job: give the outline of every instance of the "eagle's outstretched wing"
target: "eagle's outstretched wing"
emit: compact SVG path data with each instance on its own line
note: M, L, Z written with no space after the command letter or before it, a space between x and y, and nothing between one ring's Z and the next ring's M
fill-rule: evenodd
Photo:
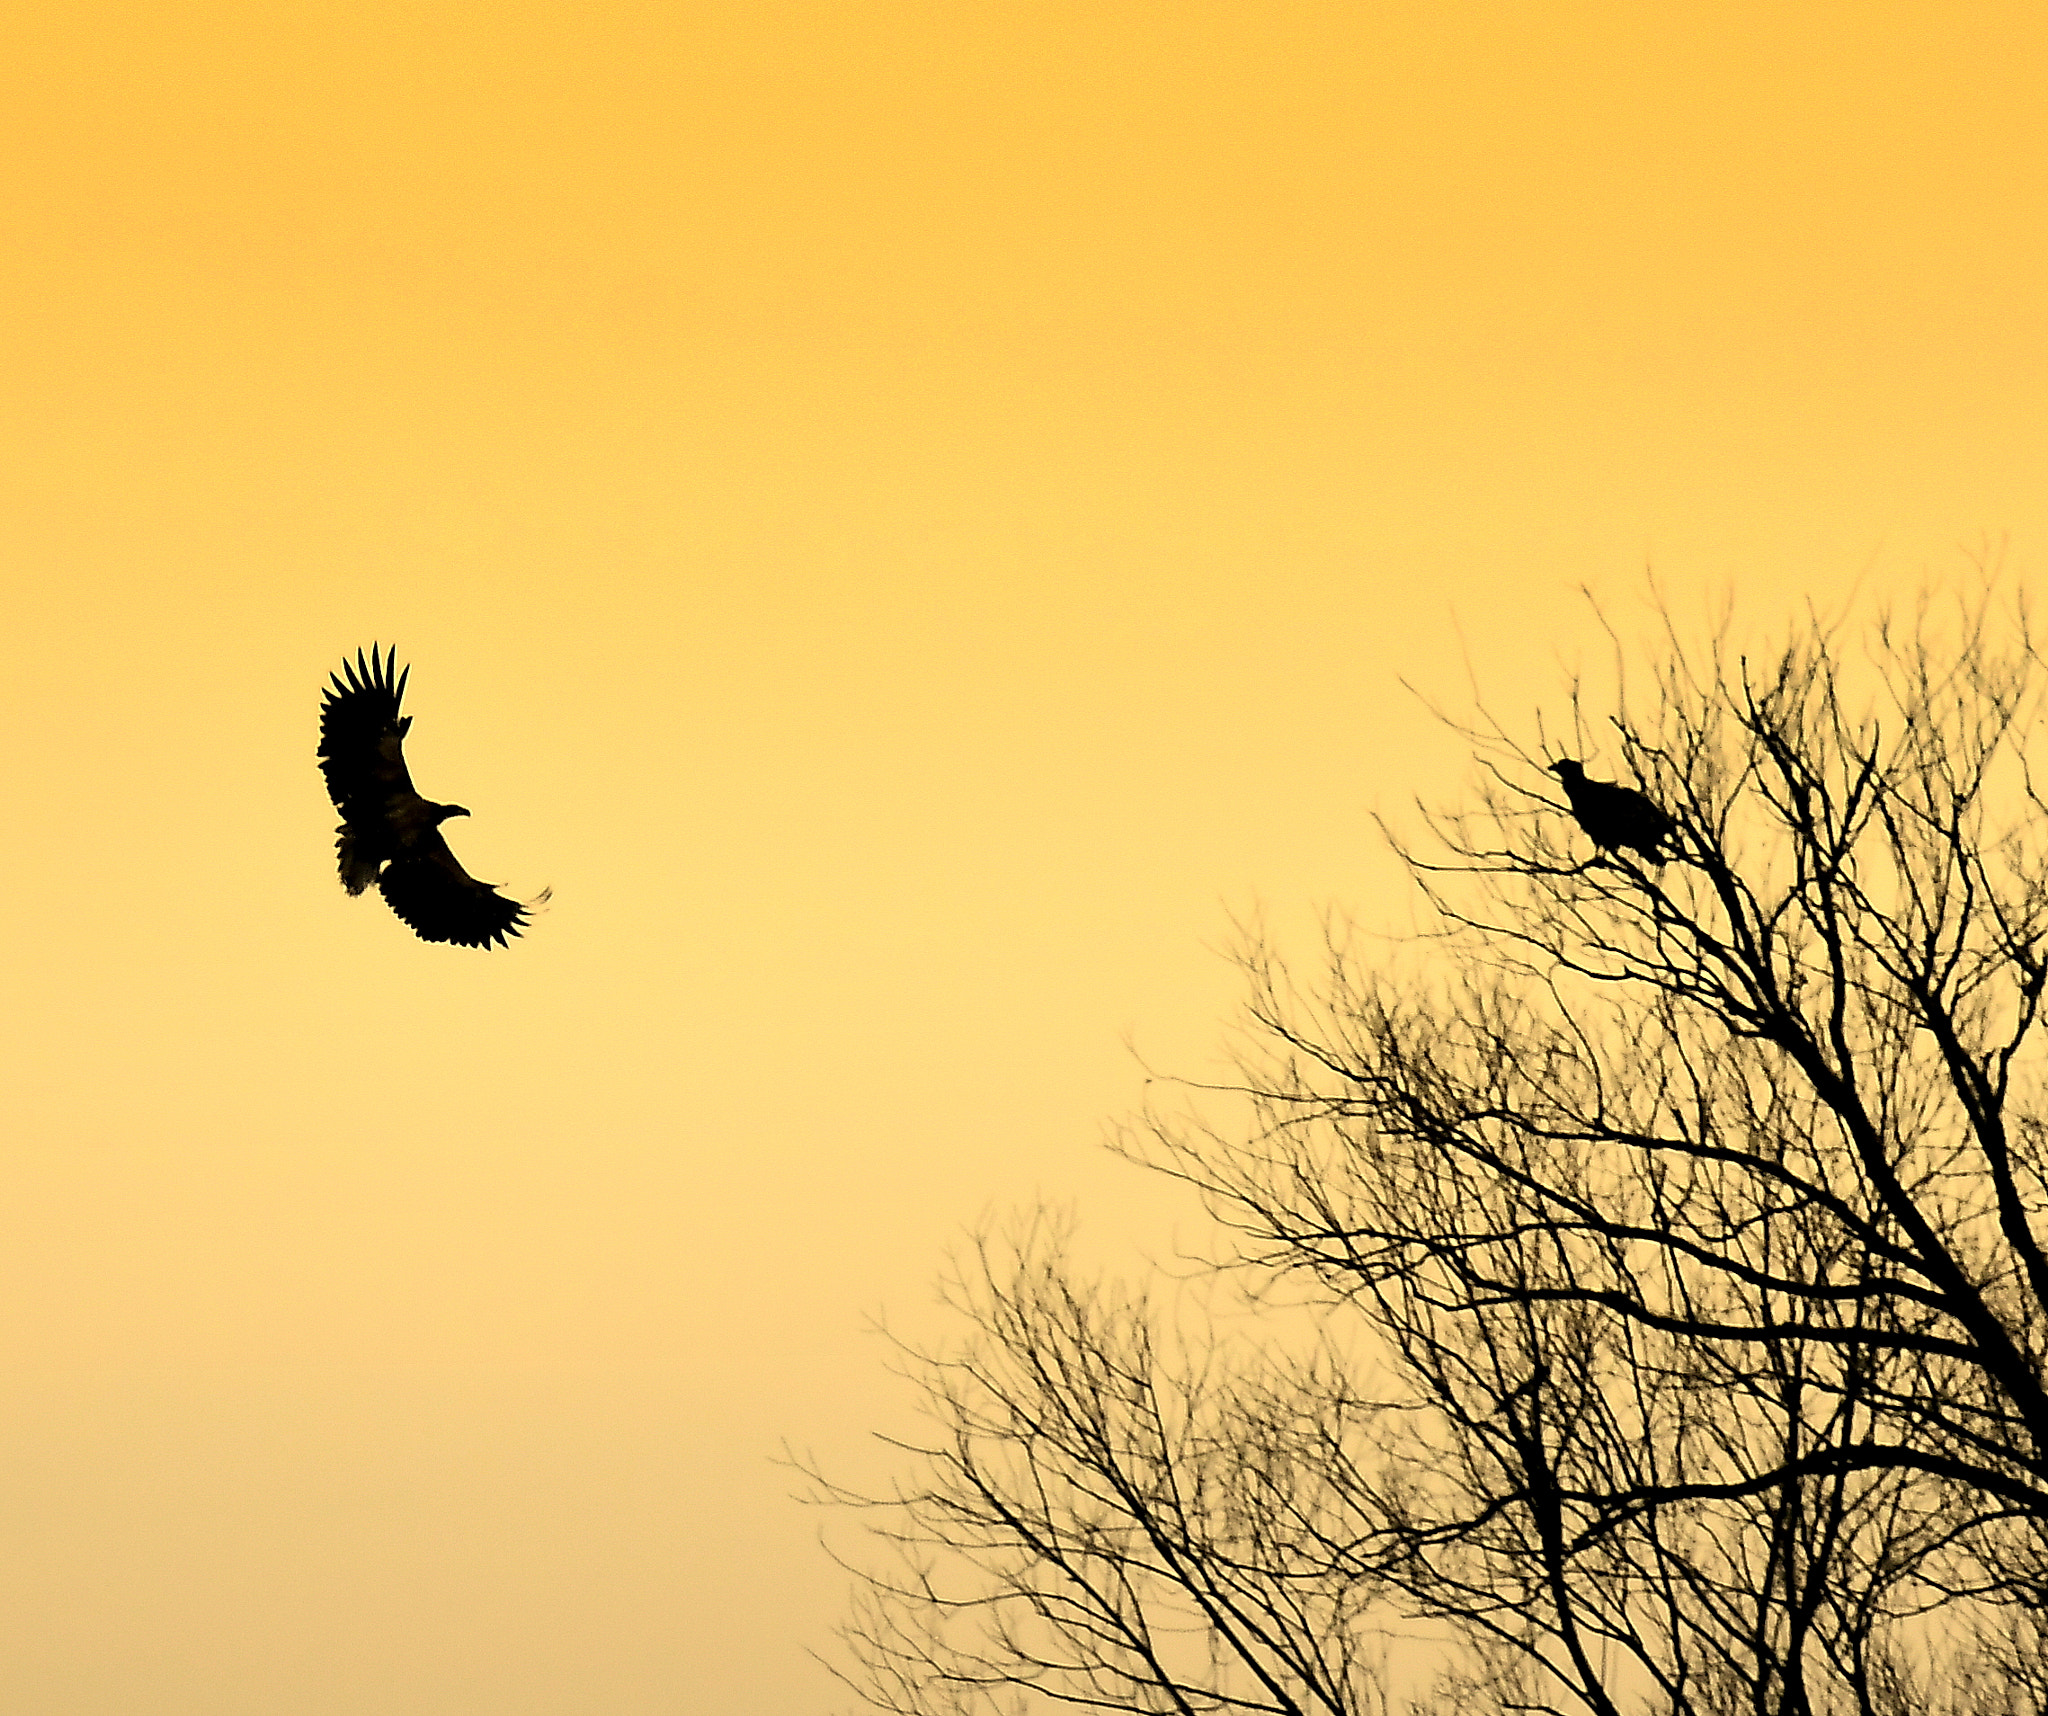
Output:
M333 675L323 693L319 760L331 799L347 818L383 814L392 795L414 791L403 757L402 742L412 722L398 713L410 668L396 673L395 649L381 656L375 645L366 660L360 649L354 662L345 660L341 674Z
M529 922L534 906L547 899L545 893L532 903L517 902L467 874L442 837L437 829L421 836L412 849L386 866L377 882L392 911L423 940L475 947L504 946Z

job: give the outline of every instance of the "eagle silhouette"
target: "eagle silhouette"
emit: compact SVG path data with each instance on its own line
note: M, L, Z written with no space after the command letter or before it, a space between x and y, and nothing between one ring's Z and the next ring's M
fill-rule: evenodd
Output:
M415 790L403 756L403 741L413 721L399 712L410 670L397 671L395 653L373 645L366 658L361 649L323 689L319 759L330 797L342 815L337 842L340 877L350 896L360 895L375 882L393 912L423 940L484 948L509 945L547 894L527 904L509 898L465 872L439 830L445 819L472 814L463 805L430 802Z
M1575 819L1597 848L1607 852L1632 849L1655 864L1672 855L1662 850L1667 841L1674 841L1678 829L1674 819L1644 794L1632 788L1587 778L1580 762L1566 758L1550 764L1550 771L1560 778Z

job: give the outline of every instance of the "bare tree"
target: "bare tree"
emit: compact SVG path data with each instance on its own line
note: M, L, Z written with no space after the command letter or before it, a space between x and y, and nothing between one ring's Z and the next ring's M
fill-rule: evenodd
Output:
M1287 1358L1213 1325L1167 1350L1144 1303L1077 1280L1054 1249L981 1252L968 1302L979 1344L911 1359L941 1433L887 1510L907 1574L875 1575L851 1632L871 1699L901 1712L1076 1705L1140 1711L1371 1711L1387 1696L1371 1665L1405 1625L1450 1641L1450 1669L1414 1709L2004 1715L2048 1710L2039 1613L2048 1595L2048 1256L2042 1230L2048 1114L2032 1044L2048 977L2048 824L2029 761L2044 676L2023 618L1981 591L1946 611L1927 605L1860 638L1815 622L1758 662L1718 637L1696 651L1668 628L1634 697L1619 648L1610 692L1572 687L1569 755L1600 753L1676 823L1665 863L1586 839L1547 769L1560 746L1475 720L1481 784L1401 850L1435 919L1430 934L1369 963L1334 929L1321 979L1304 987L1254 938L1249 1048L1223 1102L1153 1119L1125 1147L1199 1189L1232 1238L1232 1273L1262 1305L1313 1304L1371 1338Z
M1041 1217L1006 1238L983 1235L949 1285L948 1299L978 1335L944 1355L904 1349L936 1437L912 1449L917 1476L883 1500L824 1485L827 1498L875 1512L874 1530L896 1550L892 1569L867 1572L845 1635L859 1668L853 1679L880 1708L908 1712L1026 1709L1038 1701L1134 1711L1377 1712L1383 1708L1363 1605L1371 1596L1327 1548L1351 1526L1342 1496L1288 1457L1303 1413L1325 1434L1346 1409L1325 1375L1294 1380L1270 1366L1236 1363L1214 1328L1162 1316L1160 1306L1106 1281L1084 1279L1069 1260L1060 1225Z

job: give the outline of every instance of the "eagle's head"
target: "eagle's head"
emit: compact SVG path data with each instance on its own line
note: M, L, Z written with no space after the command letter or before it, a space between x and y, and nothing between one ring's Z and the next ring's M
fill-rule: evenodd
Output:
M436 824L451 818L471 816L471 812L465 807L454 804L436 804L434 808Z

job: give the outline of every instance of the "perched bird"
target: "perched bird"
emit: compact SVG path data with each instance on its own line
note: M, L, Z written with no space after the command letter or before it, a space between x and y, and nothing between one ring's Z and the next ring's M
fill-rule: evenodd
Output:
M1648 860L1661 864L1670 855L1661 849L1678 832L1675 820L1640 791L1613 783L1588 779L1580 762L1568 758L1555 761L1549 768L1561 780L1575 819L1598 849L1609 851L1632 849Z
M471 813L461 805L430 802L414 789L401 749L412 721L398 712L410 671L396 672L395 650L381 654L375 645L366 659L361 650L324 689L319 760L330 796L342 815L337 844L341 881L352 896L362 894L374 881L397 916L423 940L476 947L504 946L528 921L533 906L510 899L465 872L439 831L442 821Z

